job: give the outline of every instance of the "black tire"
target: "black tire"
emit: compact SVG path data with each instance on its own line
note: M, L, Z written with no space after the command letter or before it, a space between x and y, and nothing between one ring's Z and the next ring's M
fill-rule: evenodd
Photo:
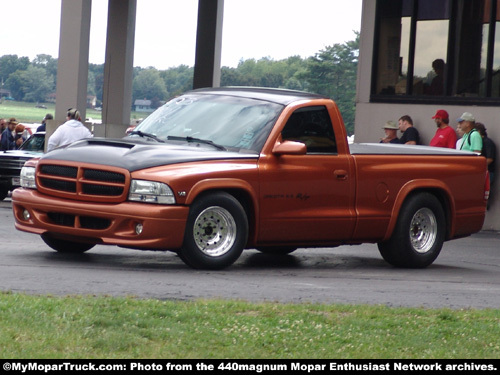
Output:
M248 221L246 213L239 201L230 194L222 192L218 192L202 196L193 203L190 209L186 226L183 245L178 254L183 261L191 267L199 269L220 269L228 267L238 259L246 245L248 237Z
M255 249L265 254L280 255L286 255L291 253L298 249L296 248L298 247L284 246L261 246L263 247L258 247Z
M6 186L0 185L0 201L3 201L8 195L9 190Z
M439 254L444 243L446 226L444 210L440 202L434 195L427 193L419 193L409 198L404 204L402 208L392 236L388 241L378 244L379 251L384 259L390 264L397 267L412 268L424 268L432 264Z
M89 250L95 246L95 244L82 243L65 240L54 238L48 235L44 234L45 235L41 235L42 240L50 247L54 250L61 253L74 254L78 254L83 253Z

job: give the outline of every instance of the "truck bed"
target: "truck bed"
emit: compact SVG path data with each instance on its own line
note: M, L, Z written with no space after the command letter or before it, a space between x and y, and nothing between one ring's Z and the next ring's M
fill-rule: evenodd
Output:
M425 146L391 144L369 143L355 143L349 145L351 155L388 155L392 154L397 155L439 155L456 156L460 155L465 156L476 156L476 154L472 152L444 148Z

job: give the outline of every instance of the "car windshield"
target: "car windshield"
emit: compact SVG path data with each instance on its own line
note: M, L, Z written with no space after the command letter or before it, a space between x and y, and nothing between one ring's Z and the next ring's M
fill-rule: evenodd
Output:
M199 94L186 94L170 101L146 118L134 131L131 136L144 136L158 140L171 141L180 141L184 140L191 142L204 141L203 144L218 146L227 149L248 150L260 152L277 118L283 109L283 105L259 100L231 96Z
M45 134L43 133L36 133L26 140L20 147L20 149L26 151L43 152L44 150Z

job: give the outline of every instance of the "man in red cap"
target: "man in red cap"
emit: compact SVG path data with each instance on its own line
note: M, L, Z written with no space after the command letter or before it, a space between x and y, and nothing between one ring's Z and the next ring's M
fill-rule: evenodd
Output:
M435 135L430 142L430 146L438 147L449 148L455 149L456 145L456 134L454 129L448 125L449 123L449 117L448 113L444 110L438 110L434 116L432 117L435 121L437 128Z

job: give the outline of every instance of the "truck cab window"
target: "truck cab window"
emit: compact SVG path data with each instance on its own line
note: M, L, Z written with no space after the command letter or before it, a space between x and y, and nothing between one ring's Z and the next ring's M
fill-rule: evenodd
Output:
M314 107L308 107L299 109L293 113L287 122L282 132L282 139L301 142L306 145L308 154L337 154L337 147L332 125L327 108L319 105Z

